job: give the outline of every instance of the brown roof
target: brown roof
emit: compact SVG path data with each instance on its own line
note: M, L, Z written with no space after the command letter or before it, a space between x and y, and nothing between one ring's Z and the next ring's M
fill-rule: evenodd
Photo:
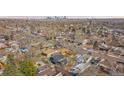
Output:
M0 43L0 49L3 49L8 47L6 44L2 43Z

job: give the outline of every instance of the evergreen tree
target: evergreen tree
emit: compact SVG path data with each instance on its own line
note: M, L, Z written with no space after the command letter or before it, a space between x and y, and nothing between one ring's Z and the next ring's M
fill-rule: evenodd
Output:
M33 76L37 74L37 68L32 61L28 60L24 60L20 62L19 61L20 69L20 70L24 75L29 76Z
M3 74L3 75L8 76L19 76L24 75L20 72L19 68L19 64L17 62L16 63L13 55L8 55L6 65L5 63L5 68Z

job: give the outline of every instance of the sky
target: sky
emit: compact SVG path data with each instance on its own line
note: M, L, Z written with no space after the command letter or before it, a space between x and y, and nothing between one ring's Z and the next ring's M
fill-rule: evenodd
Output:
M74 19L77 18L75 19L79 18L77 19L88 18L124 18L124 16L65 16L68 18ZM48 16L0 16L0 18L20 18L18 19L27 18L35 18L39 19L48 17ZM49 17L53 17L54 18L56 16L50 16ZM61 17L63 16L59 16L57 17Z

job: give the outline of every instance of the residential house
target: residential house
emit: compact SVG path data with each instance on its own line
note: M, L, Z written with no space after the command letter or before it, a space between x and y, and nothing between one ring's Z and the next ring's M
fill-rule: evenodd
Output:
M67 64L68 62L66 58L61 54L54 54L52 55L51 55L49 59L51 63L56 64L61 64L62 63Z
M28 52L28 49L25 47L21 47L21 49L20 47L18 51L22 53L24 53Z
M2 43L0 43L0 50L3 49L4 49L8 47L6 44Z
M7 58L7 56L5 55L0 54L0 62L6 63L5 62Z
M56 74L56 70L54 66L55 65L45 65L41 66L38 70L38 76L51 76Z

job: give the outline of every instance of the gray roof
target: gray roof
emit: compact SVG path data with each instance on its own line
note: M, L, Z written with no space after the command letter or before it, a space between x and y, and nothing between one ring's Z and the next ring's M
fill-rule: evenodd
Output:
M53 55L50 57L50 61L55 64L57 63L61 63L62 62L67 63L67 62L66 58L62 55L60 54L56 54L58 55Z

